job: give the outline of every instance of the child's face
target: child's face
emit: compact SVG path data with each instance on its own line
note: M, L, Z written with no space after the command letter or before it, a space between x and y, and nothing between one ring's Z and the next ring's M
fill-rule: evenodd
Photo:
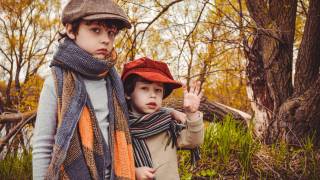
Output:
M88 23L87 21L82 21L79 26L78 33L76 34L72 32L72 28L71 24L67 24L66 29L67 27L67 34L69 38L73 39L76 44L81 48L90 53L93 57L101 60L105 60L106 58L110 56L110 53L113 47L114 42L116 34L117 34L117 29L115 28L111 28L107 27L103 24L98 22L93 21L95 22Z
M154 112L159 110L162 105L163 94L164 89L162 83L150 82L145 82L137 81L134 90L128 98L131 100L130 103L131 108L134 113L145 114L153 113Z

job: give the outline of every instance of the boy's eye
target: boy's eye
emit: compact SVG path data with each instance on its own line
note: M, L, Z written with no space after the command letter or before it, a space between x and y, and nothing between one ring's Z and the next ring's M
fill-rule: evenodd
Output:
M142 86L144 87L141 87L142 90L147 90L149 88Z
M161 91L161 94L163 90L161 89L156 89L156 92L160 93Z
M110 38L114 38L116 33L113 31L108 31L108 35Z
M90 30L96 33L100 33L101 29L100 31L100 28L93 28Z

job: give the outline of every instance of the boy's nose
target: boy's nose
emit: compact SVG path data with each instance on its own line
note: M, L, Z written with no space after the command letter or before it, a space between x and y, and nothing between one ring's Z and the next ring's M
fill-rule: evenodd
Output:
M108 31L104 31L101 35L100 39L101 37L101 42L107 44L110 42L110 39Z
M109 35L106 33L104 33L101 38L101 43L108 44L110 41Z
M155 91L150 91L150 97L156 97L156 95Z

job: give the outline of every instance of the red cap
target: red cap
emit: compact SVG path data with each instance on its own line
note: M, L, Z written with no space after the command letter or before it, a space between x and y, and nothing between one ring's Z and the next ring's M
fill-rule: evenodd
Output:
M164 83L166 88L164 98L168 96L172 91L173 89L180 88L182 85L178 82L174 80L172 76L166 63L165 63L158 61L152 60L146 57L143 57L130 62L125 64L124 67L121 78L124 83L126 79L126 78L133 74L135 74L149 81L156 82Z

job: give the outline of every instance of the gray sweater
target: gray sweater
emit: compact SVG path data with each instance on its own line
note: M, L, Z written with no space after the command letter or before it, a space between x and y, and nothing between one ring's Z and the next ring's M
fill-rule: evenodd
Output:
M32 151L33 159L33 179L44 179L47 170L51 159L56 131L57 123L57 97L54 82L51 74L45 81L41 93L40 97L39 102L32 143L33 145L33 153ZM108 100L107 95L106 82L104 79L98 80L92 80L84 79L84 83L95 112L98 122L98 124L102 132L104 139L108 144L108 124L107 117L109 113L108 106Z

